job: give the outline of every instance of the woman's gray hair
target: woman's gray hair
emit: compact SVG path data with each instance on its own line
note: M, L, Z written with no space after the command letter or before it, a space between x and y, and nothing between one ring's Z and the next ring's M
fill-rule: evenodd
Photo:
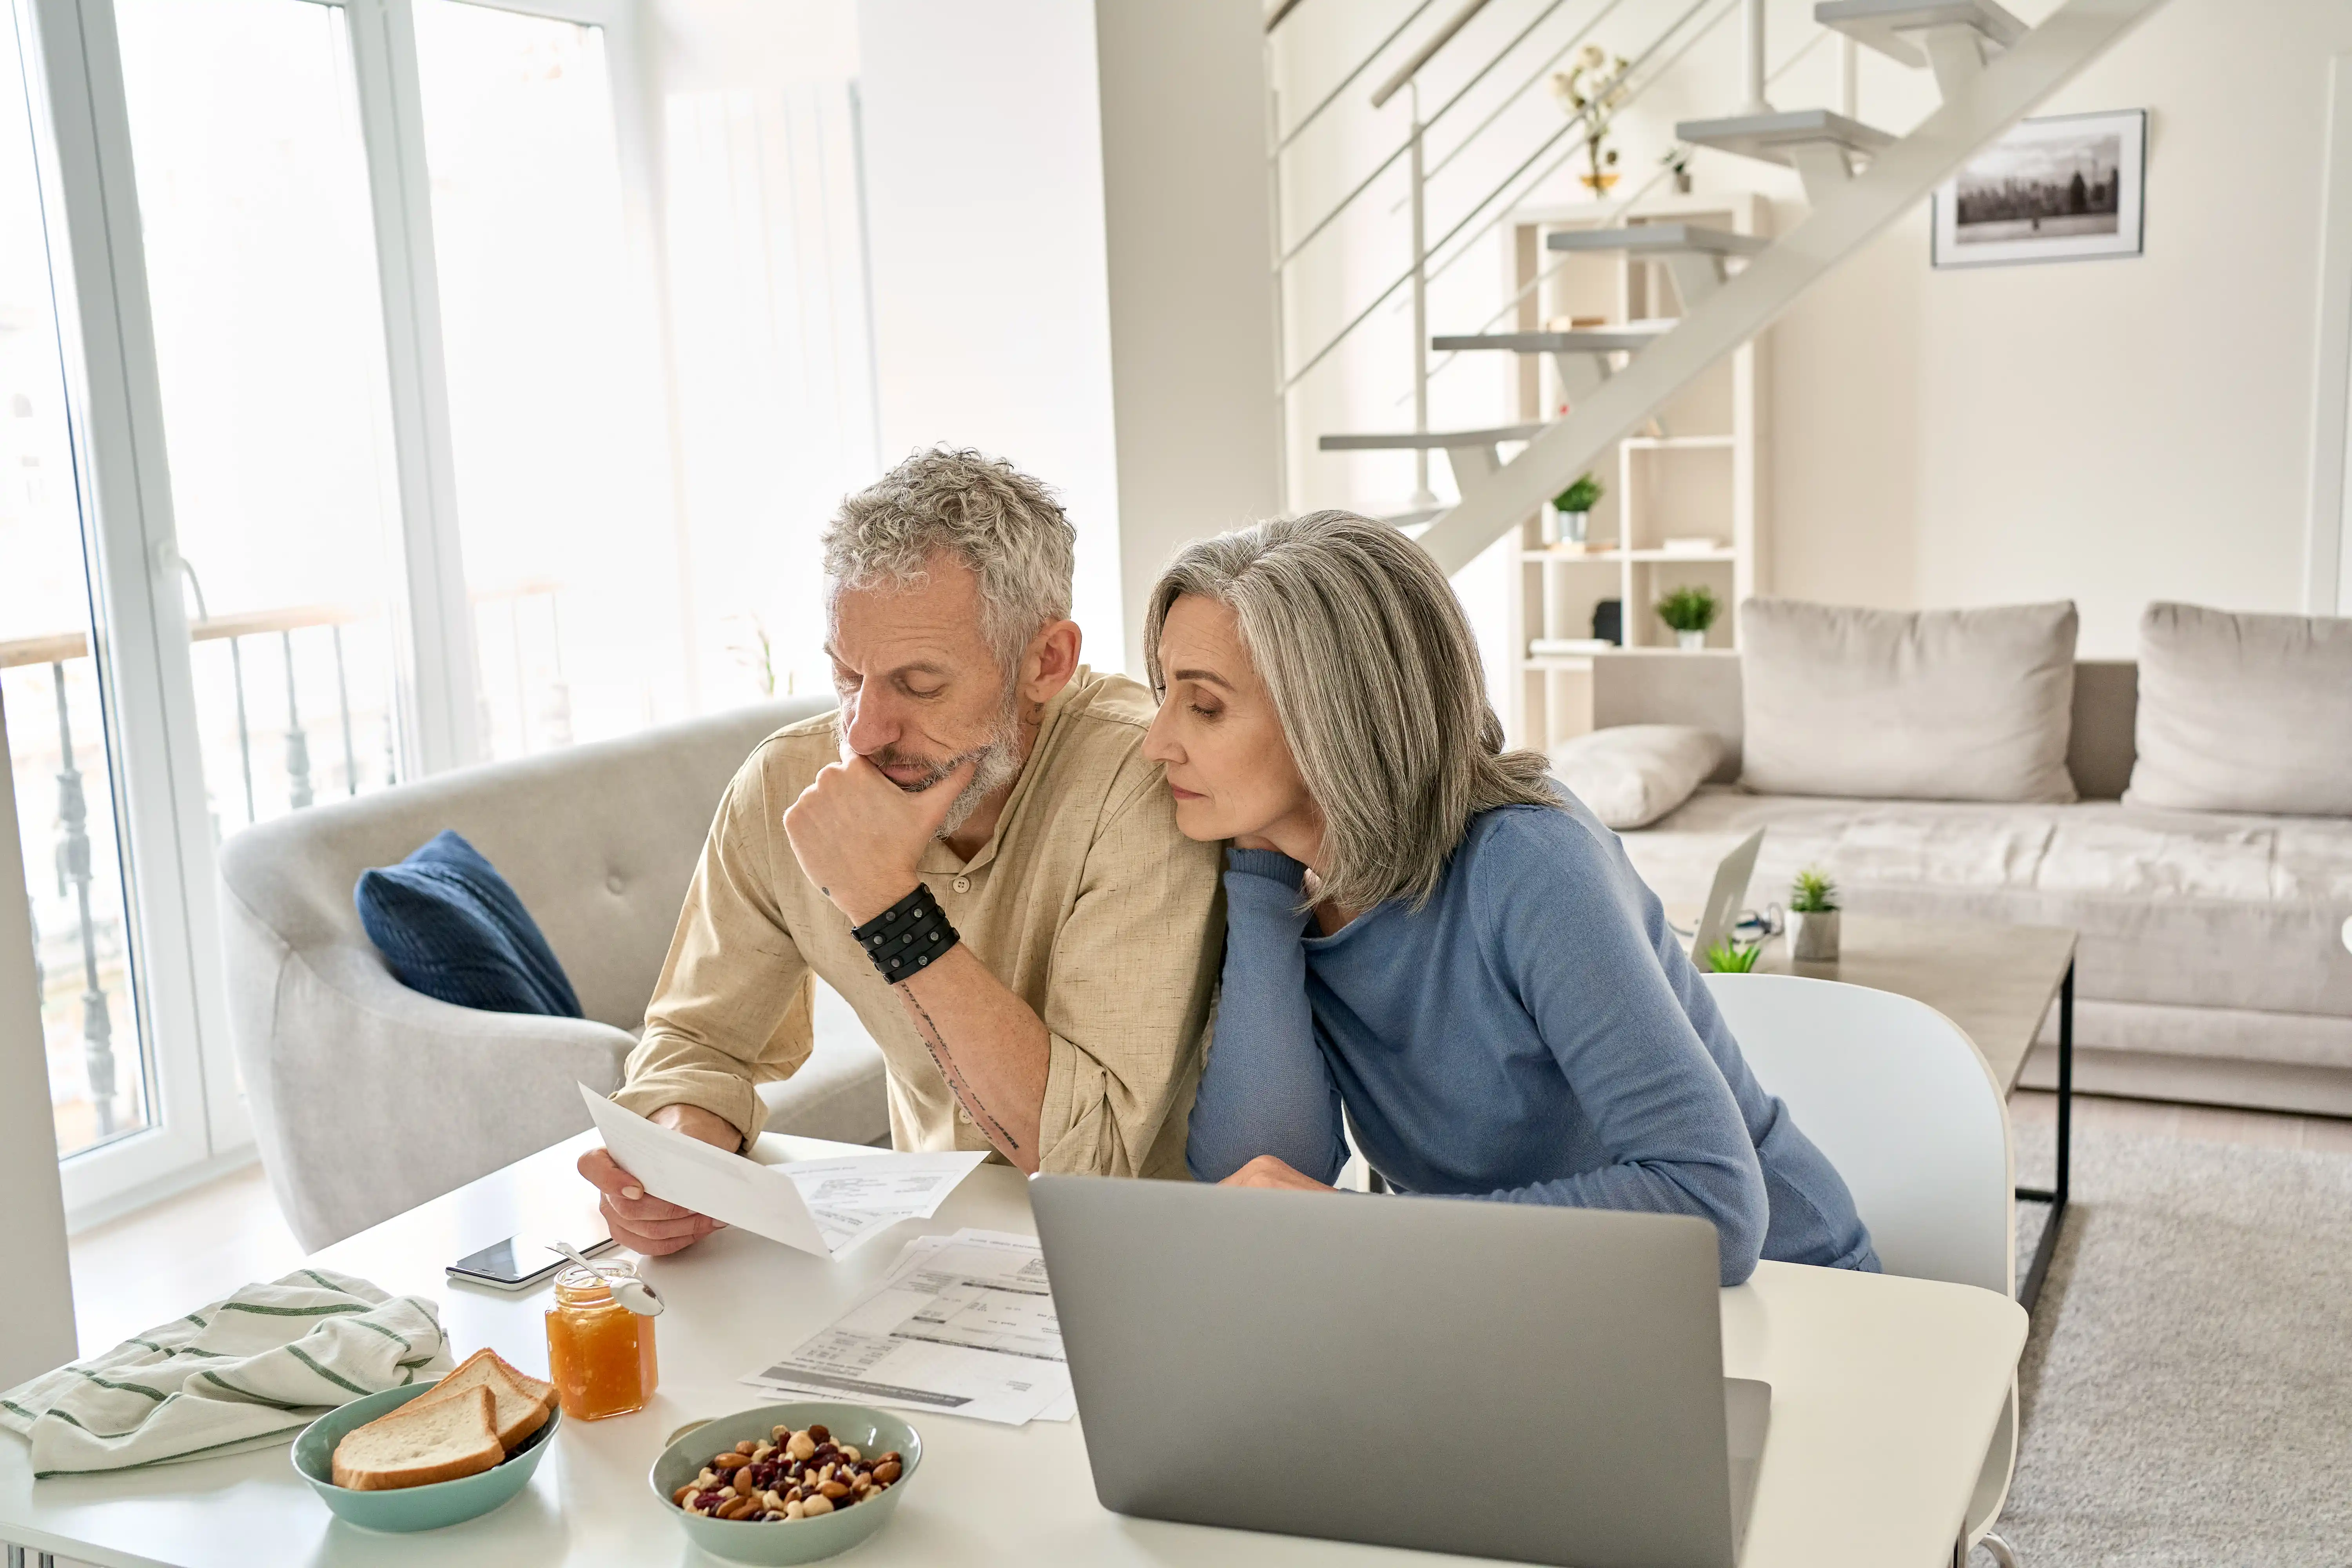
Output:
M945 551L969 566L979 579L985 636L1010 679L1028 642L1044 625L1070 616L1076 531L1050 489L1006 462L972 451L942 447L914 453L870 487L847 497L822 537L828 608L841 589L919 582L933 554Z
M1538 753L1504 751L1502 728L1486 700L1481 662L1467 620L1448 582L1431 557L1390 527L1346 511L1326 510L1260 523L1187 545L1156 583L1147 607L1146 659L1154 691L1166 697L1159 647L1168 614L1178 597L1192 594L1229 606L1272 700L1299 772L1327 826L1318 897L1359 910L1394 898L1425 903L1475 815L1506 805L1560 805Z

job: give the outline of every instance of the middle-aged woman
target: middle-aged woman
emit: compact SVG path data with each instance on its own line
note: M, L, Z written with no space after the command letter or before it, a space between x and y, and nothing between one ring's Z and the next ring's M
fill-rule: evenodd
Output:
M1724 1282L1744 1281L1759 1258L1871 1270L1879 1263L1841 1176L1751 1074L1720 1014L1614 835L1547 776L1539 755L1504 750L1463 609L1431 558L1391 529L1346 512L1326 511L1255 525L1186 546L1156 585L1147 610L1146 660L1161 703L1145 752L1165 765L1181 830L1196 840L1230 839L1222 1001L1189 1131L1188 1160L1197 1179L1276 1187L1324 1188L1345 1163L1342 1107L1371 1166L1404 1193L1698 1215L1717 1226Z

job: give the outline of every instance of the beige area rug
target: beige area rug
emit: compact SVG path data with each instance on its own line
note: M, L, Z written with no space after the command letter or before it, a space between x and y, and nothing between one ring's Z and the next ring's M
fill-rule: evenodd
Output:
M2000 1530L2027 1568L2210 1568L2223 1564L2329 1568L2352 1565L2352 1156L2078 1132L2073 1159L2074 1201L2020 1372L2025 1425L2017 1476ZM2019 1157L2021 1181L2046 1185L2051 1166L2046 1129L2023 1129ZM2029 1250L2040 1223L2041 1205L2021 1205L2021 1244Z

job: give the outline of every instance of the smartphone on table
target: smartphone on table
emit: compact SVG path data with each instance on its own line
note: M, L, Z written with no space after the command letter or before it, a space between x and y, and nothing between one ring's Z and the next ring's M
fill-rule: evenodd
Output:
M572 1246L583 1257L593 1258L610 1250L615 1244L598 1219L582 1226L580 1235L520 1235L505 1238L446 1266L448 1277L503 1291L519 1292L532 1289L571 1265L550 1243L558 1238Z

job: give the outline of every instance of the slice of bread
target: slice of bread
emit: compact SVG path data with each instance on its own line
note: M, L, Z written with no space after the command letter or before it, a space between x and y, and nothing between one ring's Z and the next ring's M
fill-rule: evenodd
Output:
M488 1470L502 1461L506 1454L493 1424L493 1398L488 1389L476 1388L445 1400L415 1399L344 1435L333 1452L331 1470L333 1484L354 1489L384 1490L404 1489L458 1479Z
M556 1401L555 1385L526 1375L486 1347L467 1359L413 1405L423 1405L456 1397L476 1388L488 1389L494 1398L494 1424L501 1442L509 1452L546 1423Z

